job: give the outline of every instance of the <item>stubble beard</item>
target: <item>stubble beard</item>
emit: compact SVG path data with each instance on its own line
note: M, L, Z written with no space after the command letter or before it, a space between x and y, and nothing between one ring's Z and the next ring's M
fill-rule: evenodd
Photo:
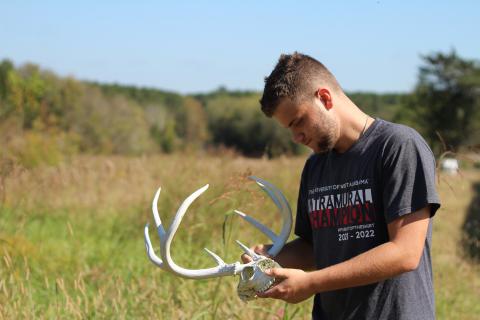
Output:
M320 154L327 153L331 151L334 147L336 143L337 137L337 129L338 125L335 120L329 117L324 117L322 120L321 129L319 124L318 131L322 132L319 140L317 143L317 150L315 150L315 153Z

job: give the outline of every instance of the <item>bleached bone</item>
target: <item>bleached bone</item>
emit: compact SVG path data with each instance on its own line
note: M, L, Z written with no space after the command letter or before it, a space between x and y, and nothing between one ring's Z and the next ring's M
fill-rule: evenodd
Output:
M200 279L217 277L231 275L236 275L242 272L246 267L250 267L258 264L258 262L266 258L255 253L237 240L237 242L242 248L247 255L251 256L253 261L243 264L236 262L227 265L218 255L205 248L206 251L216 262L218 266L204 269L187 269L177 265L172 259L170 253L170 248L172 240L180 224L183 217L191 203L203 193L209 186L208 184L196 191L184 200L177 212L172 223L166 232L163 226L158 211L157 204L161 189L160 187L155 195L152 205L152 209L155 222L160 240L160 258L156 255L150 240L147 223L144 230L145 244L148 256L152 262L161 268L182 277L194 279ZM254 176L248 177L255 181L267 194L274 202L280 211L283 219L283 224L280 234L278 235L256 220L239 211L235 210L236 213L259 229L273 241L273 245L268 252L268 256L275 256L283 247L289 236L292 225L292 215L290 207L284 195L273 185L266 181Z
M256 261L255 261L254 265L245 267L240 274L239 282L237 288L237 293L240 299L246 302L254 299L257 297L257 293L264 292L270 288L275 282L275 278L265 274L265 270L272 268L278 268L281 266L273 260L265 257Z

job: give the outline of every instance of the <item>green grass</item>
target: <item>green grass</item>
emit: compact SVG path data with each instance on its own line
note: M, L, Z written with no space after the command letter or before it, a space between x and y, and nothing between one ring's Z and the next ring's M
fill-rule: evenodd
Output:
M0 217L0 319L35 318L92 318L221 319L310 319L311 300L295 305L287 305L280 301L262 300L244 304L236 296L237 279L233 277L197 281L178 278L154 266L146 257L143 239L143 228L146 222L153 222L150 206L156 187L163 186L158 207L163 221L168 226L182 200L198 188L209 182L211 187L190 207L173 242L172 249L173 257L179 265L192 268L212 267L215 263L202 249L208 247L229 262L238 261L241 251L233 242L237 238L248 245L268 241L252 227L230 214L234 208L244 211L278 230L280 226L274 205L246 176L254 174L273 182L284 192L295 211L298 183L304 159L252 160L234 156L216 157L197 155L174 155L143 158L101 157L79 157L55 167L39 167L27 170L16 166L2 178ZM434 227L433 256L438 319L475 319L480 313L480 267L465 255L461 245L463 222L475 193L471 186L480 180L479 172L471 171L460 177L441 177L439 188L444 205L437 214ZM149 234L158 249L158 238L152 227Z

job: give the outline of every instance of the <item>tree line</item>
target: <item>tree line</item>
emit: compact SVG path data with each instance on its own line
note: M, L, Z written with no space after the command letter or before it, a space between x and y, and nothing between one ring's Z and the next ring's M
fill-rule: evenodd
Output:
M309 151L292 142L289 132L261 113L259 105L260 92L248 91L230 91L224 88L206 94L186 95L150 88L80 81L70 77L61 77L34 64L15 66L10 60L3 60L0 65L0 157L15 159L28 166L34 166L40 163L55 163L71 155L80 153L138 155L159 152L168 153L182 151L229 148L248 156L262 156L275 157L283 154L294 155ZM413 126L425 136L437 155L447 149L452 150L480 144L480 65L478 61L463 59L452 51L448 53L436 53L423 57L423 64L420 68L417 84L411 93L378 94L357 92L348 94L351 99L368 114Z

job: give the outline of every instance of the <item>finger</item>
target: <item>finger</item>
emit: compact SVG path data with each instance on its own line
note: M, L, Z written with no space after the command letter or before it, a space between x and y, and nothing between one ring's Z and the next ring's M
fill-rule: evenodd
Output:
M261 255L271 258L271 257L268 253L268 251L271 247L273 245L267 245L262 244L255 246L253 249L254 252Z
M279 286L275 286L271 288L264 292L260 292L256 295L260 298L266 298L281 299L281 292L278 287Z
M259 254L263 254L265 250L264 251L264 246L262 245L257 245L252 248L252 249L255 253Z
M252 257L251 257L248 255L244 253L244 254L241 255L241 259L243 263L248 263L252 261L253 260Z

